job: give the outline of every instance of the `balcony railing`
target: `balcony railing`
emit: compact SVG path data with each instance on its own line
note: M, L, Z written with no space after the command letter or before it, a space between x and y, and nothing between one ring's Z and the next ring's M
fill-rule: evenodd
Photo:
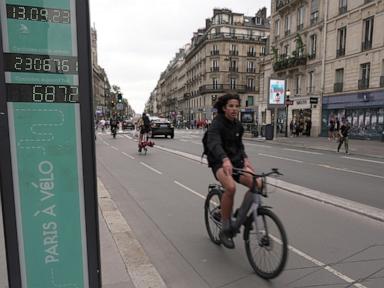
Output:
M384 76L380 76L380 87L384 87Z
M311 53L313 54L308 55L308 59L311 60L315 59L316 57L316 53Z
M278 71L299 66L302 65L306 65L307 59L307 57L305 56L292 56L294 57L282 58L274 63L273 66L274 71Z
M341 57L345 55L345 48L340 48L338 49L337 49L336 53L336 57Z
M364 3L365 4L375 1L373 0L365 0Z
M298 24L297 27L297 31L299 31L303 30L304 26L304 24L302 23L300 24Z
M334 83L334 92L342 92L343 90L343 83L341 82L337 82L339 83Z
M211 53L211 55L219 55L219 53L220 55L219 50L212 50Z
M347 6L341 6L343 7L339 7L339 15L344 14L347 12Z
M256 72L256 68L254 67L248 67L246 71L248 72L246 73L255 73Z
M230 66L229 69L230 72L238 72L238 67L237 66L233 67L235 66Z
M249 88L248 89L246 85L235 85L235 86L228 84L217 84L215 85L203 85L199 87L199 90L200 94L213 93L236 92L239 93L245 93L250 91Z
M229 50L229 55L234 56L238 56L239 52L238 50Z
M315 86L308 86L307 89L307 93L313 93L315 90Z
M359 79L358 82L358 88L359 90L368 89L369 87L369 79Z
M310 19L310 24L313 25L317 24L318 22L318 14L319 16L318 12L315 12L311 14Z
M290 30L288 29L289 30L285 30L285 36L289 36L290 34Z
M250 51L248 51L247 54L248 57L256 57L256 52L252 51L254 52Z
M372 48L372 41L363 41L362 44L362 51L364 51L368 50Z
M211 67L210 70L212 72L219 72L219 67Z

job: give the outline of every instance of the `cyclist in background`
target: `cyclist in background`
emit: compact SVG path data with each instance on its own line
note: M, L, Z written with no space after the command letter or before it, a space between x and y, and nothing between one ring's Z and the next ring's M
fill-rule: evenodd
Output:
M221 199L221 215L222 229L219 235L221 241L226 248L234 249L233 235L235 234L232 228L231 218L234 201L234 197L236 190L236 182L237 182L251 189L253 180L251 175L247 173L243 175L232 175L233 167L240 168L255 173L254 169L244 149L242 138L244 129L238 118L240 107L240 97L236 94L227 94L220 97L213 107L217 109L218 114L213 120L208 129L207 140L207 155L208 165L212 170L215 177L220 183L224 189L224 192ZM247 200L253 195L248 191L244 197L244 201L248 203L253 203ZM243 211L239 211L238 217L242 217L242 214L247 213L249 207L244 207ZM258 178L257 186L261 188L261 182Z
M143 136L144 134L149 132L150 130L150 120L148 116L147 116L145 112L144 112L138 122L138 126L140 130L139 141L138 145L139 147L139 151L140 153L142 148L141 144L143 140Z

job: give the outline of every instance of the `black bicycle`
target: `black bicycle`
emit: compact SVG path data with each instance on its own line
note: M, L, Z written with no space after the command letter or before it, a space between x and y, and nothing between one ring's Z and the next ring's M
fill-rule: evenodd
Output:
M256 174L240 169L233 168L234 174L241 174L248 173L252 175L253 183L251 191L252 195L251 203L243 202L241 208L237 209L233 216L232 220L234 233L240 233L241 226L244 226L243 236L247 257L252 267L256 274L265 279L271 279L277 277L283 270L286 264L288 253L288 242L285 230L279 218L271 211L271 207L263 205L261 196L267 197L266 182L267 176L276 175L282 175L275 167L269 173ZM209 237L215 244L220 245L221 243L219 236L221 229L221 198L224 191L222 186L215 184L210 184L205 202L204 210L205 222ZM239 211L244 206L249 207L244 215L243 219L239 219ZM261 177L263 184L261 188L256 188L256 179Z

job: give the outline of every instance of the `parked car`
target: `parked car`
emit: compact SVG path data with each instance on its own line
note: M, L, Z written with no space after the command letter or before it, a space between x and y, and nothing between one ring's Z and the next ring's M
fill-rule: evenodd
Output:
M122 123L122 129L124 130L128 129L130 130L134 130L135 126L133 122L134 121L128 120L123 120Z
M159 118L151 121L151 130L149 133L150 137L153 138L158 135L164 135L166 139L168 136L169 135L173 140L174 136L174 128L170 121L169 121L165 119Z

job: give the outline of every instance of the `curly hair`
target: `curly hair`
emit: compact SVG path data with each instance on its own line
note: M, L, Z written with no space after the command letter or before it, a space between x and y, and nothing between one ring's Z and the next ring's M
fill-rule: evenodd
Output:
M216 108L218 113L220 114L224 114L224 108L228 101L234 99L234 100L238 100L240 105L241 100L238 94L226 94L224 95L219 97L217 101L216 102L213 107Z

